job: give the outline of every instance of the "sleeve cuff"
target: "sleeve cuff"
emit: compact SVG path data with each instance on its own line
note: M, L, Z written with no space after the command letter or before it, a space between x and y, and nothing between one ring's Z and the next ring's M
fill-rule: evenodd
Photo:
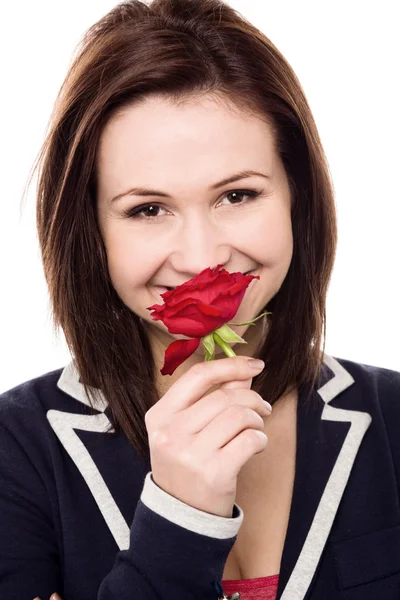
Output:
M147 507L166 519L186 529L196 533L214 538L223 539L227 539L232 538L237 535L244 518L244 514L241 508L235 502L232 517L228 518L210 514L190 506L162 490L154 481L151 470L146 476L141 496L141 500Z

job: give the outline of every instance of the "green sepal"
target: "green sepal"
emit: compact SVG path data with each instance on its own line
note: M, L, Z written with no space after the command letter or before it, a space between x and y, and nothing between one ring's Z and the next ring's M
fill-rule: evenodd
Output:
M215 357L215 353L211 354L208 353L208 351L205 351L205 361L209 361L214 360Z
M223 325L214 331L226 342L237 343L247 343L244 339L239 336L226 324Z
M205 352L205 361L209 361L214 359L215 357L215 343L213 335L213 333L210 334L201 338L202 344L204 348Z

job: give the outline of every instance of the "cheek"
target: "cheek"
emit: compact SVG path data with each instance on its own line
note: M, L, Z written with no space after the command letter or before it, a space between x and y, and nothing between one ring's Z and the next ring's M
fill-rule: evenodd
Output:
M165 257L165 250L162 254L155 244L149 243L149 239L132 232L132 229L116 228L115 232L109 232L106 242L107 259L110 278L113 286L123 300L132 304L136 292L142 293L149 281L159 269Z
M141 274L145 269L146 263L143 248L140 244L137 236L130 235L128 230L121 228L116 228L113 230L109 230L104 239L107 255L108 268L112 282L115 287L120 287L129 282L131 287L135 280L140 280Z
M261 263L265 264L272 267L281 267L285 268L286 263L290 264L293 250L293 238L290 214L282 213L271 213L258 221L256 229L247 238L248 253Z
M268 244L270 248L271 256L274 262L282 264L284 268L287 262L289 266L293 251L293 238L291 225L288 227L281 227L280 229L276 228L271 230L269 236Z

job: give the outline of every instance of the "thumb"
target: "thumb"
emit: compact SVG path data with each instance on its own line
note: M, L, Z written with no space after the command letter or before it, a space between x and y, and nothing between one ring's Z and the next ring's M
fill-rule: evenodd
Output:
M252 378L253 380L252 376L251 378L243 380L234 380L220 384L219 388L222 389L230 389L234 388L241 389L250 389L252 384ZM248 361L250 357L243 357L244 360Z

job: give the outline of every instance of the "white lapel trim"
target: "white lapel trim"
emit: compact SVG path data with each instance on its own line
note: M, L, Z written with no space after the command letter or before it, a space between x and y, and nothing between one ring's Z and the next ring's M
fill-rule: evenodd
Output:
M328 403L341 392L354 383L353 377L339 362L329 355L324 354L324 363L334 372L334 377L326 383L317 391L325 403L321 416L321 420L341 422L350 422L351 425L326 485L307 536L295 566L281 596L281 600L303 600L312 580L324 548L349 477L356 456L363 438L372 420L370 413L334 408Z
M75 365L74 361L70 361L63 370L57 383L57 387L72 397L90 407L89 401L86 396L83 384L79 380L79 373ZM89 387L89 389L98 397L96 409L103 413L108 406L108 402L99 388Z
M50 409L47 413L47 418L52 428L84 479L119 549L124 550L129 549L130 537L130 529L96 464L89 452L77 434L75 430L105 433L111 423L104 412L108 404L102 392L97 388L89 387L97 397L96 409L101 413L93 415L85 415ZM84 390L83 384L79 382L79 373L72 360L64 369L57 383L58 388L84 404L90 406ZM112 429L110 433L116 430Z
M93 415L82 415L52 409L47 412L46 416L52 428L84 479L92 494L104 519L120 550L129 548L130 529L96 464L86 447L77 434L75 430L79 430L104 433L109 424L109 420L104 413Z

